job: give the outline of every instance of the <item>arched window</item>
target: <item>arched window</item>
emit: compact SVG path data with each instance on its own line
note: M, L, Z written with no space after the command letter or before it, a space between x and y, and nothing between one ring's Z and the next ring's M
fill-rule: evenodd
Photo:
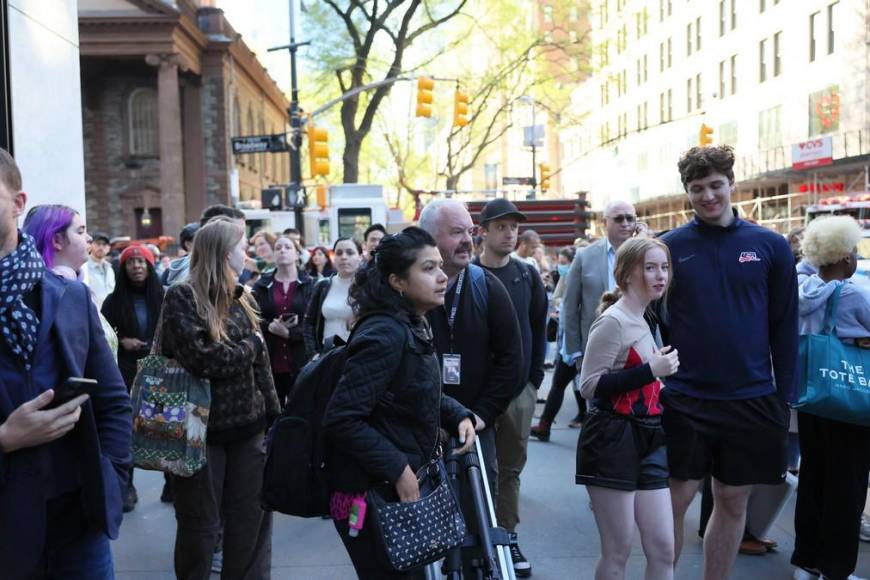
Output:
M129 155L134 156L148 156L155 157L159 155L159 147L158 116L156 92L153 88L138 88L133 91L128 98L127 107L127 126Z

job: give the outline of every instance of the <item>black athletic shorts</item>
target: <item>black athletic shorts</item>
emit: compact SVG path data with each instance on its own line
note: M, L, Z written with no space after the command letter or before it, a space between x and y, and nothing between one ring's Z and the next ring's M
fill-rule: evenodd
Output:
M787 437L790 411L776 394L741 400L717 400L701 399L680 393L672 389L663 388L660 395L671 477L680 480L700 480L709 474L726 485L779 484L784 480L787 466Z
M576 483L627 491L664 489L668 487L668 468L664 434L660 417L629 417L594 408L588 415L583 425L578 444Z

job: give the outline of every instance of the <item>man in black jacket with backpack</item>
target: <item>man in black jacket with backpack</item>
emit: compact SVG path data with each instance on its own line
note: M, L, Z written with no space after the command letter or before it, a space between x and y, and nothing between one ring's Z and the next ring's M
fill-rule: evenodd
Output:
M535 268L511 255L517 243L519 226L526 218L513 203L506 199L499 198L488 202L481 211L480 222L483 239L483 253L475 262L496 276L506 288L517 314L522 342L522 381L506 411L496 422L496 445L499 475L499 492L496 512L499 526L504 527L511 535L511 553L517 577L531 576L531 567L519 548L515 529L518 523L520 476L526 462L528 440L537 398L537 390L545 376L543 367L546 344L547 295L541 277Z
M449 199L439 199L428 203L420 215L419 226L434 236L443 260L442 268L449 279L444 306L432 310L427 315L433 331L435 347L441 363L444 392L475 413L479 444L484 457L487 476L494 503L498 495L498 468L496 446L496 420L501 417L528 378L523 376L523 350L519 324L510 296L504 286L495 275L472 263L474 225L465 204Z

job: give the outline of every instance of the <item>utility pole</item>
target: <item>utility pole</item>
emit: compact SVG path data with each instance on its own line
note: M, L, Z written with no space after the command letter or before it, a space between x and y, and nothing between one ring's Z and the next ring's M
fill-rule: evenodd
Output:
M288 0L289 8L289 28L290 44L269 49L269 52L288 49L290 53L291 81L291 97L288 111L291 129L290 150L290 173L291 179L288 189L287 202L293 207L295 225L303 237L305 236L303 214L304 207L300 207L300 200L304 199L303 195L304 189L302 185L301 160L302 137L301 130L301 119L298 92L296 54L299 47L310 44L310 41L295 43L295 8L296 0Z

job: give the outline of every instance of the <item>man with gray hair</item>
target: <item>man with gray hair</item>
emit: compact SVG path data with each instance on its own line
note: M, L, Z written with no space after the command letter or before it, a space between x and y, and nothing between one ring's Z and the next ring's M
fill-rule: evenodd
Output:
M627 240L635 234L637 221L635 209L632 204L624 201L612 201L605 207L604 216L605 237L578 251L573 261L567 277L565 293L561 307L561 319L564 330L564 343L561 347L564 355L573 361L579 371L591 326L596 317L596 313L602 294L616 287L614 272L617 249ZM584 419L582 407L581 412L572 423L579 423ZM548 436L550 425L538 425L546 430ZM537 435L538 430L533 431L533 435Z
M427 316L433 332L435 349L441 362L444 391L474 413L479 441L486 465L487 478L495 502L498 494L498 472L495 431L495 424L520 389L525 386L526 378L522 377L524 354L519 322L511 298L504 286L494 274L472 263L475 228L470 215L464 204L451 199L437 199L426 205L419 218L419 226L434 237L443 260L442 268L449 279L443 307L431 310ZM461 489L464 510L471 510L467 489Z

